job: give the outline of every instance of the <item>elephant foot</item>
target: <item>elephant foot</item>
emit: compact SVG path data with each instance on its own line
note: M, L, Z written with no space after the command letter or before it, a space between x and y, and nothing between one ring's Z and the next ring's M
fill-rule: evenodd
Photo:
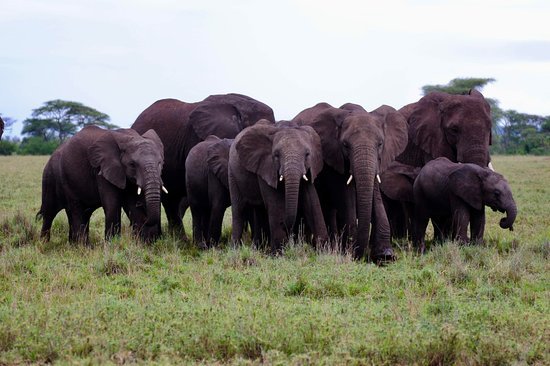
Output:
M371 260L378 265L382 266L389 263L393 262L397 259L396 258L395 254L392 248L385 248L380 251L378 251L371 256Z

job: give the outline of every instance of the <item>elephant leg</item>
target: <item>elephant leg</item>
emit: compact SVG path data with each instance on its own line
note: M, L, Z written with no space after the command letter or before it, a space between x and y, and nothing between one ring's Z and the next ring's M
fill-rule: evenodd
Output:
M485 225L486 220L485 215L485 209L484 207L479 211L475 210L470 212L470 238L471 242L477 243L481 243L483 240Z
M421 205L416 205L415 210L415 218L413 234L413 245L422 255L425 251L425 237L426 229L428 225L429 221L429 216L427 212L426 212Z
M225 211L228 206L226 203L227 202L215 200L212 204L210 212L211 214L209 220L209 226L208 230L209 238L210 245L216 245L219 243L221 235L223 219Z
M105 240L109 241L112 237L120 235L121 227L121 207L117 205L112 205L114 206L104 207L105 219Z
M303 211L307 226L312 231L314 244L317 246L328 241L329 238L325 222L323 216L318 196L314 186L310 184L305 184L301 190L300 194L302 195Z
M69 241L73 243L82 243L86 245L89 245L88 231L87 227L88 223L86 220L86 216L83 208L78 205L71 205L66 211L69 223Z
M170 197L163 193L162 196L162 204L164 208L168 223L169 230L173 233L177 235L181 235L183 240L187 240L187 238L183 224L182 217L181 213L184 213L187 208L187 202L186 197ZM183 198L185 198L185 201L183 201L185 207L183 210L181 206Z
M403 202L403 211L405 215L405 234L404 238L408 239L407 240L412 242L412 233L414 229L414 203L410 202Z
M40 237L47 241L51 240L50 239L51 228L53 221L57 214L61 209L62 208L55 207L50 209L50 207L46 208L42 214L42 219L43 221L41 230Z
M438 216L431 219L434 232L434 241L440 243L444 241L449 238L451 234L449 228L449 218L446 216Z
M452 238L459 241L463 243L468 243L468 238L467 234L468 230L468 225L470 221L470 216L469 207L462 203L460 199L456 198L451 198L452 222Z
M204 221L206 216L204 210L204 208L199 205L195 206L196 205L191 205L191 209L193 232L193 241L202 248L206 247L205 238L205 234L203 231L204 225Z
M370 242L371 246L371 251L370 256L373 261L377 263L391 261L395 260L395 255L390 242L390 226L383 203L378 183L375 183L374 187L373 202L373 210L372 221L371 238Z
M264 203L266 208L269 225L270 239L270 250L273 255L280 254L282 250L283 244L288 234L293 234L287 232L284 219L285 215L285 197L283 192L280 192L270 187L264 182L260 182L260 189Z
M339 195L334 199L337 204L337 219L339 232L341 236L342 245L341 246L343 252L346 252L355 248L357 239L357 225L356 204L355 199L356 195L354 185L346 185L343 177L340 186L344 195L343 200L341 195Z

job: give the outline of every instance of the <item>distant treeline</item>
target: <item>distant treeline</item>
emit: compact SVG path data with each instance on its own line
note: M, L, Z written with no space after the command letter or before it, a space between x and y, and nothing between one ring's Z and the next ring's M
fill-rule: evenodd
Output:
M59 144L85 126L92 124L98 125L108 128L117 128L114 124L109 123L110 117L106 114L77 102L58 100L53 100L44 103L41 107L33 110L31 117L23 121L22 139L16 138L4 138L0 143L0 155L47 155L52 153ZM493 124L491 153L495 154L538 155L550 155L550 116L542 116L501 109L497 100L485 97L491 106ZM440 91L455 94L466 94L471 88L481 89L487 84L496 81L491 78L457 78L444 85L426 85L421 88L424 95L433 91ZM10 118L3 117L8 128L15 121Z

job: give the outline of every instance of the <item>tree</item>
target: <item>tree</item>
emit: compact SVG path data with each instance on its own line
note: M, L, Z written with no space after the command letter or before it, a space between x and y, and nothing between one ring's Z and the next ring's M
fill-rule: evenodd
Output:
M520 154L534 154L539 155L546 154L550 154L550 116L543 116L521 113L514 110L506 110L503 115L502 124L501 150L505 153Z
M78 102L59 100L46 101L43 106L33 110L32 117L23 121L23 128L22 133L30 136L41 137L44 141L58 140L62 142L85 126L93 124L105 127L109 129L118 127L109 123L110 117L106 114Z

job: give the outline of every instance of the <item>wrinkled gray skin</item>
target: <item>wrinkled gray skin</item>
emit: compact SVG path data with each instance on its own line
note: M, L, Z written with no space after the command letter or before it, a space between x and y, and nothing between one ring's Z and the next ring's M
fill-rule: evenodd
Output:
M415 229L413 235L413 241L415 245L422 253L425 249L425 232L430 217L435 224L450 222L451 226L450 238L464 242L468 241L467 229L470 224L471 242L478 242L483 240L485 221L484 208L488 206L507 215L500 220L500 227L512 230L517 213L517 208L509 184L503 176L487 168L482 168L474 164L462 164L454 163L446 158L438 158L428 163L423 167L414 183L413 190L415 203Z
M229 149L234 139L221 139L215 136L209 136L205 141L201 142L191 149L186 160L186 174L187 196L193 219L193 240L202 247L206 247L217 244L220 238L224 212L230 205L230 199L228 177L228 171Z
M82 241L88 244L89 221L92 214L98 207L103 207L105 215L105 239L120 234L121 208L127 212L134 229L146 241L153 240L160 235L160 199L162 183L161 174L164 159L162 142L154 131L150 130L141 135L132 129L105 130L95 126L89 126L84 128L61 146L53 153L44 170L42 182L42 205L38 214L43 218L41 236L49 240L52 222L59 211L65 209L69 223L69 238L71 242ZM138 186L142 188L141 196L137 194Z
M388 167L381 175L381 181L380 188L384 204L390 225L391 231L391 237L394 239L408 238L412 233L412 217L414 210L413 184L421 168L404 164L394 161Z
M352 246L355 259L364 258L370 248L369 258L376 262L395 259L391 245L389 225L381 197L376 175L384 171L390 162L405 148L407 141L407 127L405 119L391 107L383 106L369 113L357 104L348 103L339 108L335 108L326 103L320 103L299 113L293 120L299 124L312 126L320 136L323 150L324 168L316 184L329 230L331 236L342 237L345 246ZM350 184L346 183L352 174Z
M193 103L188 103L173 99L165 99L155 102L141 113L131 127L142 134L149 129L155 130L164 145L165 165L161 176L169 193L162 193L162 201L168 221L170 229L178 231L185 237L182 221L182 217L186 208L185 162L191 149L210 135L214 135L223 138L233 138L246 127L252 125L261 119L267 119L274 122L274 115L272 109L264 103L244 95L231 93L223 95L211 95L201 102Z
M275 254L281 250L283 242L293 231L300 210L313 236L314 243L327 242L328 236L317 193L313 184L323 165L320 138L310 126L300 126L287 122L281 122L276 125L264 120L242 131L236 138L230 149L229 162L229 182L232 210L232 239L235 244L241 240L246 212L266 210L269 224L271 252Z

